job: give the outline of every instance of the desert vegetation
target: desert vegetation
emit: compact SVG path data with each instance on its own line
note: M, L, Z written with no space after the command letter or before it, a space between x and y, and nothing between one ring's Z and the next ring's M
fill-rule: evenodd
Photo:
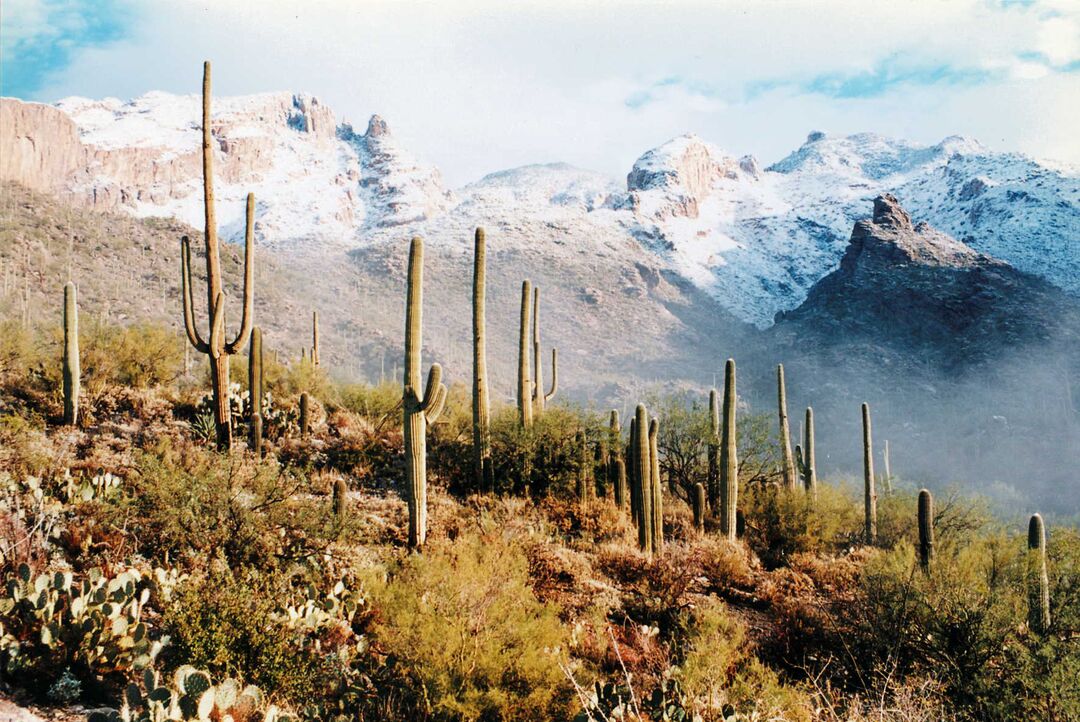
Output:
M723 389L643 394L624 428L618 411L599 412L558 396L558 353L552 349L550 385L542 370L539 290L523 279L516 400L502 404L489 398L485 339L485 233L476 230L472 298L474 340L470 390L433 363L423 379L423 240L414 238L400 250L408 258L403 379L376 385L341 382L319 358L318 311L313 311L311 352L267 350L251 311L254 295L253 201L249 199L242 310L236 335L228 341L213 218L212 164L207 161L205 246L208 324L199 331L187 238L181 253L184 335L154 324L120 326L79 307L75 285L57 288L55 307L0 321L0 691L23 703L77 710L95 720L581 720L1080 720L1080 534L1073 528L992 516L971 496L932 493L899 476L875 474L870 406L863 406L863 483L818 476L812 409L793 448L783 366L777 368L777 406L765 411L746 407L738 396L735 359L726 360ZM209 151L209 64L204 83L204 154Z

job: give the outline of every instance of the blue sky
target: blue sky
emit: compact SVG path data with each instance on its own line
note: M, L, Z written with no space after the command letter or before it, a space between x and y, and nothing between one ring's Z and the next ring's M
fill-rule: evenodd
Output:
M1080 113L1080 5L1074 0L899 0L889 3L842 0L616 2L612 0L357 2L263 0L259 3L137 0L5 0L0 11L0 93L47 103L69 95L132 98L151 90L197 93L202 59L214 60L216 93L235 94L280 90L314 92L341 117L362 126L371 113L381 113L406 145L440 167L453 185L468 182L487 172L527 163L561 161L622 176L640 153L682 132L695 132L734 154L752 153L768 164L798 146L811 129L840 133L872 131L930 143L952 134L970 135L995 148L1080 164L1080 139L1072 127Z

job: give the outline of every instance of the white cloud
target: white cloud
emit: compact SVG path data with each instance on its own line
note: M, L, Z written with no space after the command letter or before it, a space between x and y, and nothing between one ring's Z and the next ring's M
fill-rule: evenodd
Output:
M360 128L372 112L382 113L405 144L441 167L450 183L462 184L490 171L525 163L561 160L623 176L639 153L673 136L692 130L736 154L754 153L767 164L792 150L815 127L840 133L869 130L934 142L951 133L972 134L992 146L1080 162L1069 118L1080 116L1080 73L1063 74L1059 68L1076 58L1076 6L995 6L985 0L885 3L849 1L766 3L692 1L634 4L603 0L528 2L308 2L265 0L254 13L247 2L220 0L211 5L182 2L143 4L130 37L105 47L79 49L68 68L49 77L36 99L54 100L67 95L132 97L152 89L197 93L202 59L215 62L215 91L222 95L286 89L313 92ZM891 57L913 67L1002 70L1001 79L972 87L949 85L893 88L877 97L838 100L791 90L776 90L748 99L746 87L765 81L800 81L824 74L864 74ZM626 100L639 93L651 92L651 101L632 108Z

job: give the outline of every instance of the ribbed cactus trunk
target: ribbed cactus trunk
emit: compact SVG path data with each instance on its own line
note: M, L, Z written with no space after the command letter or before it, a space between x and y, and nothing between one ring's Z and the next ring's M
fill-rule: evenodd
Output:
M427 502L426 473L426 437L428 424L433 423L441 413L447 391L441 381L442 373L440 364L433 364L430 369L426 388L422 388L421 356L422 342L423 267L423 242L418 236L411 240L408 267L403 390L403 430L409 517L408 543L411 549L419 550L426 541Z
M77 289L73 283L69 282L64 286L64 302L63 325L64 344L62 358L62 376L64 407L63 420L65 425L77 426L81 376L78 321Z
M732 542L737 538L738 471L736 415L737 394L736 389L736 367L733 359L728 359L725 368L725 379L720 449L720 528L723 535Z
M249 397L251 408L251 418L249 444L252 451L258 458L262 452L263 424L263 350L261 329L255 326L252 330L249 346Z
M635 457L638 446L636 414L630 418L629 435L626 456L626 464L628 484L629 502L631 518L634 523L638 525L640 516L639 493L638 487L639 483L637 461Z
M651 476L651 459L649 437L649 421L646 407L642 404L638 404L633 425L633 457L634 495L637 501L637 513L636 518L639 548L644 552L651 555L653 551L652 509Z
M714 514L719 514L721 506L720 501L721 496L720 477L720 458L721 440L720 415L718 395L716 389L710 389L709 400L710 434L707 450L707 476L706 480L708 499L708 504Z
M344 478L339 477L334 484L332 503L335 520L339 526L345 522L347 510L347 500L348 488Z
M925 574L929 575L934 555L934 522L933 501L931 492L926 489L921 489L918 496L918 532L919 544L918 549L920 566Z
M310 398L308 392L302 392L299 399L299 424L301 437L307 437L310 432Z
M1051 626L1049 582L1047 566L1045 529L1041 514L1035 514L1030 517L1028 532L1028 587L1029 627L1037 634L1046 634Z
M660 554L663 549L663 505L661 477L659 460L658 443L659 421L655 417L650 420L648 439L649 446L650 468L651 523L651 546L654 554Z
M207 282L207 306L210 318L208 339L204 340L194 322L193 289L190 266L190 240L185 236L181 240L182 290L185 328L189 340L196 350L208 355L211 374L217 442L219 449L228 450L232 444L232 423L229 405L229 358L239 352L247 342L253 320L254 217L255 203L253 194L247 195L245 242L245 270L243 294L243 312L239 331L231 342L225 342L225 297L222 284L213 187L213 141L211 125L211 66L207 61L204 65L202 108L202 151L204 190L205 249Z
M803 482L805 490L816 497L817 491L817 480L816 471L814 417L812 406L808 407L805 413L803 463Z
M704 533L704 524L706 501L706 494L704 486L698 482L694 487L694 493L692 499L693 522L696 530L700 533Z
M532 295L532 288L529 279L522 282L522 293L520 317L518 373L517 385L518 389L518 408L520 425L526 429L531 427L533 418L532 383L530 372L530 350L529 346L530 306Z
M319 320L318 311L313 311L312 316L312 336L311 359L313 366L320 366L320 349L319 326Z
M626 463L623 458L616 458L613 462L615 479L614 480L614 500L617 508L621 510L626 509L628 496L627 483Z
M486 240L484 228L477 228L475 232L474 270L473 279L473 459L476 488L490 493L494 491L493 467L491 458L490 407L486 360Z
M785 487L790 490L794 490L798 487L797 476L797 471L793 460L787 406L784 366L778 363L777 372L779 431L782 468L782 480Z
M875 544L877 535L877 517L876 504L877 500L875 486L872 444L872 435L870 409L868 403L862 403L862 412L863 446L864 470L864 535L866 544Z
M533 350L533 388L532 393L534 418L540 415L544 412L546 405L556 394L558 386L558 358L557 349L552 348L552 384L549 392L545 394L543 387L544 383L542 356L542 347L540 325L540 287L533 287L532 317L531 321Z

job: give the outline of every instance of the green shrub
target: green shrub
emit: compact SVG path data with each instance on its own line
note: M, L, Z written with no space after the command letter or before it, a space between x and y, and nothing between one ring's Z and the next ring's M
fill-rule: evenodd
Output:
M832 486L819 483L816 497L805 493L802 489L790 490L774 485L751 485L740 500L746 521L746 537L749 545L767 567L773 568L786 564L788 559L796 553L828 553L842 548L856 539L862 524L862 515L853 498Z

